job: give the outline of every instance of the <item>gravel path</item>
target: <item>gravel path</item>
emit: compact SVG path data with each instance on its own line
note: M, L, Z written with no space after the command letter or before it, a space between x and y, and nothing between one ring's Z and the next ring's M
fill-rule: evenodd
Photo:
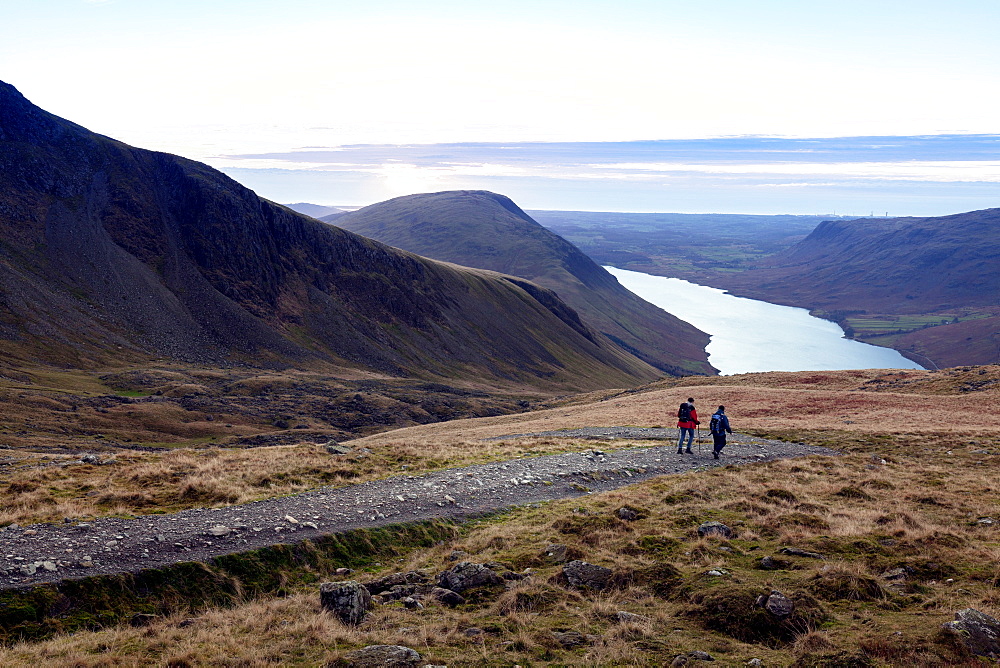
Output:
M701 454L678 455L673 444L661 447L636 447L608 452L596 450L528 458L440 471L418 476L403 475L339 488L326 487L295 495L224 508L188 510L168 515L150 515L132 519L102 518L89 522L18 527L12 524L0 532L0 591L77 577L138 571L184 561L204 561L216 556L302 540L351 529L438 518L458 519L510 506L573 497L616 488L661 475L726 464L741 464L808 455L837 455L828 448L778 442L738 434L733 436L721 460L711 458L711 445L701 444ZM677 430L621 427L537 433L530 436L614 439L673 439Z

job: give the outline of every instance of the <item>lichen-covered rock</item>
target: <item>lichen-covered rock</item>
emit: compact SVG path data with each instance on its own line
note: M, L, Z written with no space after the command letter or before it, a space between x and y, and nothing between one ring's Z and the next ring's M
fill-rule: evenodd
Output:
M419 584L428 583L428 577L419 571L410 571L405 573L393 573L369 582L364 585L371 594L379 594L400 585Z
M974 609L966 608L955 613L955 620L942 625L944 629L954 632L960 637L965 645L972 654L992 658L1000 658L1000 622L996 618Z
M452 568L443 572L438 575L438 586L459 593L465 590L477 587L498 585L503 584L503 580L496 572L485 565L471 562L463 561Z
M769 613L778 619L784 619L791 616L794 610L794 605L791 600L779 591L774 590L766 599L763 606Z
M554 543L546 546L541 555L542 559L551 564L559 564L567 562L567 546L563 544Z
M343 582L328 582L321 584L320 591L321 607L333 613L344 623L350 625L359 625L373 606L371 594L363 585L355 581L345 581Z
M734 533L732 529L723 523L718 521L706 521L699 526L697 530L699 536L703 537L714 536L728 539L733 537Z
M645 518L646 514L640 509L627 505L618 508L615 512L615 515L620 519L624 521L634 521Z
M414 668L422 665L423 659L419 653L411 648L398 645L372 645L345 654L344 658L352 668Z
M573 587L600 590L608 586L612 573L610 569L579 560L575 560L563 565L563 573L569 585Z

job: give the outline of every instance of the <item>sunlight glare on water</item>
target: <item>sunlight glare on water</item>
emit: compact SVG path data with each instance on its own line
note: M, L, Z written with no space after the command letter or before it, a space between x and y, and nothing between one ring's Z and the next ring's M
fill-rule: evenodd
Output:
M710 356L709 362L724 375L753 372L853 369L923 369L894 350L843 338L843 331L837 324L811 316L806 309L783 306L731 295L720 289L703 286L680 279L662 277L606 266L608 270L630 291L711 335L711 341L706 349Z

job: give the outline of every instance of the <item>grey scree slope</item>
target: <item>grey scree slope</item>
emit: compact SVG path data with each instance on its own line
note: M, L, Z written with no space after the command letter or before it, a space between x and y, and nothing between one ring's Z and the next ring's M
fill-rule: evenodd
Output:
M325 487L299 494L222 508L188 510L168 515L146 515L134 519L100 518L89 522L9 527L0 532L0 590L26 587L71 578L139 571L185 561L206 561L216 556L309 539L347 530L432 519L460 519L511 506L573 497L617 488L657 476L728 464L743 464L810 455L836 455L836 450L767 440L736 434L718 462L711 457L711 446L702 444L702 454L677 456L674 443L664 447L634 447L605 453L597 450L527 458L445 470L418 476L404 475L337 488ZM579 438L675 439L676 430L621 427L549 432L534 435Z

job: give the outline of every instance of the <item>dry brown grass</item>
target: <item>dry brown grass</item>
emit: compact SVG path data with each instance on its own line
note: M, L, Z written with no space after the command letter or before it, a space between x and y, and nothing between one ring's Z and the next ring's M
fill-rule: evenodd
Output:
M481 438L512 433L589 426L670 424L677 396L691 394L702 404L726 403L736 426L843 449L845 456L806 458L667 476L616 491L522 509L470 524L457 541L412 553L396 563L375 567L363 579L396 570L444 570L452 549L466 550L474 561L500 561L517 570L532 568L534 575L491 600L450 609L429 605L423 612L384 606L359 629L346 629L319 611L316 591L302 591L282 599L249 602L230 610L208 610L183 628L180 617L158 620L145 629L117 628L0 650L0 665L324 665L365 644L406 644L421 652L428 662L452 665L659 665L692 649L710 652L724 665L741 665L754 656L771 665L976 665L938 630L960 608L972 607L1000 617L1000 526L977 523L978 518L1000 516L1000 483L993 474L1000 451L1000 437L991 423L1000 395L996 389L971 392L958 389L981 374L969 371L954 374L904 373L910 392L860 391L871 380L890 376L873 372L765 376L754 386L745 378L688 381L642 393L592 395L595 403L560 406L536 413L410 428L350 443L371 448L371 456L350 464L360 479L408 466L419 468L593 446L570 439L533 438L484 443ZM312 445L281 448L120 456L125 462L107 467L74 467L92 483L127 490L173 474L178 484L217 481L219 493L268 493L247 469L273 469L292 477L304 470L329 468L332 460ZM802 626L790 641L740 641L737 629L716 627L701 600L723 587L750 595L772 589L813 598L826 620ZM554 579L560 568L541 557L546 544L565 543L574 556L614 569L617 586L604 592L573 591ZM55 467L27 469L8 493L29 496L59 481ZM734 540L697 537L696 526L706 519L721 519L739 532ZM570 630L598 637L590 644L567 650L554 641L552 632ZM613 512L623 504L642 509L646 517L634 522L617 521ZM757 567L762 555L786 560L786 568L767 572ZM825 554L823 561L780 554L784 546ZM894 584L882 578L884 571L907 567L909 578ZM620 623L615 616L620 609L644 616L641 621ZM940 424L947 411L970 418L960 425ZM949 383L954 394L934 397ZM725 577L708 576L710 569L723 569ZM467 636L470 626L484 633Z

